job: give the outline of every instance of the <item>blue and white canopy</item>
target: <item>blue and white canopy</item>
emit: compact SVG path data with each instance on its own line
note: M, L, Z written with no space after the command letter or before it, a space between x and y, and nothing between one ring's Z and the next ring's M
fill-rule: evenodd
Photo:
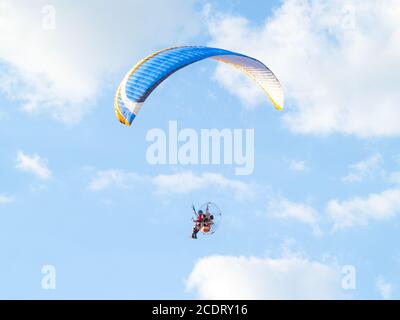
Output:
M119 86L115 98L114 105L115 113L121 123L129 126L135 118L146 99L158 85L176 71L193 63L204 59L209 58L232 65L244 73L258 84L264 91L274 106L279 110L283 108L283 93L281 85L279 81L270 69L257 59L238 53L222 49L197 46L186 46L182 47L176 47L160 50L148 56L136 64L125 76Z

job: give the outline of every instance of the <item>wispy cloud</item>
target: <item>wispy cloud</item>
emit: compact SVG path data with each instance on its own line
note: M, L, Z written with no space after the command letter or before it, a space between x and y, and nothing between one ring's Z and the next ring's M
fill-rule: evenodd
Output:
M303 202L293 202L281 196L268 197L267 216L272 218L290 221L297 221L309 225L312 229L315 235L322 235L321 223L332 223L332 231L336 231L365 226L374 221L386 221L400 215L400 189L395 188L385 190L379 193L372 193L364 197L360 196L351 197L344 200L332 199L327 201L325 205L322 205L320 210L321 214L312 206Z
M147 177L144 177L132 172L127 172L122 170L112 169L108 169L110 170L98 171L89 183L88 187L90 191L97 192L110 188L116 187L121 188L128 188L132 187L139 181L145 181Z
M22 171L34 174L41 179L46 180L50 179L52 174L50 170L47 165L47 160L42 158L36 154L29 155L21 151L18 151L16 159L16 168Z
M267 64L283 83L286 96L291 108L284 116L285 123L293 131L308 134L325 134L338 132L362 137L383 136L398 136L400 132L400 111L398 104L400 93L396 85L400 80L400 39L397 35L400 31L398 4L396 1L387 1L384 6L374 0L349 0L345 2L338 0L326 2L322 5L320 1L284 0L271 16L266 17L265 21L256 25L243 16L217 13L207 7L211 45L246 53L259 59ZM265 103L266 99L262 91L235 72L219 65L215 74L216 79L229 91L240 98L244 103L252 105Z
M2 194L0 194L0 205L8 204L13 202L14 201L14 197Z
M268 202L267 211L267 216L278 219L287 220L297 221L309 225L312 229L315 235L321 235L322 231L318 224L319 219L317 211L312 207L308 205L301 203L295 203L288 200L280 196L276 197L270 198Z
M391 299L393 295L394 288L393 284L392 284L386 280L385 279L384 277L380 275L380 276L377 277L376 281L376 285L379 292L382 298L386 300Z
M182 194L189 193L195 190L208 189L218 189L232 192L238 200L249 199L255 194L254 185L237 180L229 179L220 174L206 172L201 174L196 174L190 171L181 172L170 174L162 174L154 176L150 176L140 175L136 173L115 169L101 171L97 172L90 182L88 187L90 191L97 192L109 188L115 187L124 188L134 188L139 182L153 186L156 193L161 195L176 194Z
M294 171L301 172L307 170L307 165L306 167L305 161L297 160L290 160L288 161L289 165L289 168Z
M246 199L251 198L254 194L254 189L252 185L241 181L227 178L221 174L213 173L209 173L195 174L191 171L182 172L168 175L159 175L153 178L152 180L157 189L158 192L163 194L174 193L188 193L193 191L212 187L233 192L233 193L237 199Z
M187 289L196 293L197 297L201 299L333 299L341 297L340 279L337 267L300 257L265 258L234 256L209 256L201 259L197 262L187 280Z
M397 171L389 173L388 177L388 181L391 183L395 184L399 184L400 186L400 171Z
M380 154L374 154L367 159L351 165L349 167L349 173L345 176L341 178L342 181L347 182L362 182L365 178L372 177L378 173L383 174L384 172L381 166L382 166L383 159Z
M367 225L370 220L380 221L389 219L399 214L400 212L400 189L391 189L378 193L373 193L364 198L360 197L355 197L344 201L332 200L327 204L326 211L334 223L334 230L344 229L357 226Z

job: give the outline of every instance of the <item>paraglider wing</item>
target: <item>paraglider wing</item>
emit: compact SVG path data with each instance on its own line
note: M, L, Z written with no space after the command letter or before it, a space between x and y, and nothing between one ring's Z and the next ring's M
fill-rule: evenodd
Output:
M196 47L187 46L185 47L177 47L160 50L148 56L139 62L128 72L119 85L115 96L114 107L116 115L120 122L129 126L135 118L147 98L158 85L176 71L193 63L207 58L211 58L231 65L237 68L257 83L264 91L274 106L278 109L283 109L283 93L281 85L279 81L270 69L257 59L238 53L222 49L196 46Z

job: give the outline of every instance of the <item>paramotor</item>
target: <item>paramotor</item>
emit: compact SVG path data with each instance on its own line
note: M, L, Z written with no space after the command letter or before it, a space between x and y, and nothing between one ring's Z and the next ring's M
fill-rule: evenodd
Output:
M192 220L196 223L195 224L192 237L197 239L197 233L200 232L205 235L211 235L215 233L219 226L221 222L222 215L221 211L218 206L214 203L210 202L206 202L200 207L198 211L196 211L193 206L194 211L195 219Z

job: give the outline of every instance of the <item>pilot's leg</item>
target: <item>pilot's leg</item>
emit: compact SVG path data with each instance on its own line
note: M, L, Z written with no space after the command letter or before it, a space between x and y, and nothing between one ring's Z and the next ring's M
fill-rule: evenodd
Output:
M197 239L197 234L199 230L197 226L196 225L193 229L192 236L193 239Z

